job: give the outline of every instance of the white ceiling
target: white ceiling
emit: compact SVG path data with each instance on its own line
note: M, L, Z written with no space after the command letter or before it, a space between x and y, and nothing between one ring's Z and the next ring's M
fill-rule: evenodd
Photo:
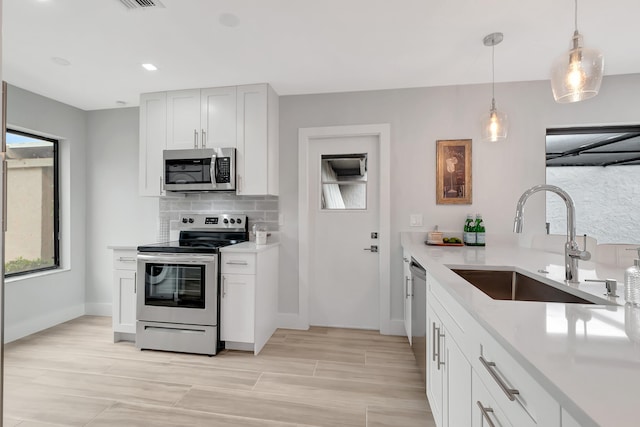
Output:
M3 0L3 78L9 83L85 110L117 108L116 101L125 101L127 106L137 105L139 93L168 90L268 82L282 95L480 83L491 82L491 50L481 43L484 36L495 31L504 32L505 40L495 48L496 82L548 79L552 60L568 48L573 29L573 0L272 0L161 0L165 8L129 11L117 0ZM640 36L640 0L579 0L579 27L587 47L597 47L605 54L605 74L640 73L640 56L636 47ZM159 71L147 72L140 65L149 61L159 67ZM53 57L65 58L71 65L62 66L52 62ZM235 19L237 26L222 25Z

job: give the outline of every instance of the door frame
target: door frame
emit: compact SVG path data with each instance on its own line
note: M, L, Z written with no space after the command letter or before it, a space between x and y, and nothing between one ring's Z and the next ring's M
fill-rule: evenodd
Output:
M304 128L299 128L298 179L299 266L299 286L298 319L302 328L309 329L309 291L310 279L309 275L310 257L309 247L310 243L309 179L308 175L309 167L309 146L311 141L332 138L366 136L377 136L379 152L379 219L378 242L379 250L378 254L379 264L378 272L379 278L379 328L381 334L392 334L390 303L390 205L390 124L372 124L370 125L358 125Z

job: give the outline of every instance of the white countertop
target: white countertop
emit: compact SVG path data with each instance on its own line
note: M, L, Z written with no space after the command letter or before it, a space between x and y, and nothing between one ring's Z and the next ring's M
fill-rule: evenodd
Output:
M426 233L402 233L402 245L498 341L511 353L513 357L577 419L586 425L596 424L604 426L638 426L640 422L636 407L640 394L640 308L624 307L624 268L602 265L591 262L579 261L579 284L569 286L564 283L564 255L544 252L505 243L496 243L483 248L425 246ZM610 305L593 305L493 300L446 267L485 269L497 267L519 271L546 283L593 301L600 301ZM618 298L606 298L604 283L583 283L586 278L612 278L618 280ZM539 269L547 270L549 274L539 273Z
M252 241L248 241L224 247L220 249L220 252L225 253L235 253L239 252L246 253L256 253L268 250L277 246L279 246L279 242L275 241L262 245L257 245Z
M137 250L138 245L108 245L107 247L108 249L117 250Z

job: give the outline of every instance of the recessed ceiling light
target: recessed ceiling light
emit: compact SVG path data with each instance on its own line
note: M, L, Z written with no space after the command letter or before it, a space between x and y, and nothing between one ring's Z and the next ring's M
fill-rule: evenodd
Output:
M228 27L237 27L239 24L239 19L236 15L229 13L223 13L219 15L218 20L221 25Z
M60 57L52 57L51 59L55 64L63 66L67 66L71 64L70 61Z
M154 65L150 63L144 63L146 64L142 64L142 67L149 71L156 71L157 69L158 68Z

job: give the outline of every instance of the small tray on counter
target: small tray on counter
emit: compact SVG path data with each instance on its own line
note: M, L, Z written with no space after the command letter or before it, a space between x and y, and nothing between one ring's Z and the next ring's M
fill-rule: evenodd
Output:
M425 241L426 246L427 245L434 246L464 246L464 243L451 243L439 242L435 242Z

